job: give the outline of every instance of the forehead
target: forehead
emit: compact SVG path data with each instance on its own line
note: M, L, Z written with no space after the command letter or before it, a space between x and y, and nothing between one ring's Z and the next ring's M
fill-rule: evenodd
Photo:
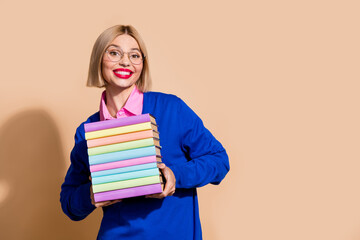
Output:
M118 36L108 45L112 46L110 45L116 46L120 48L125 51L132 49L140 49L140 48L137 42L134 38L129 35L125 34L123 34Z

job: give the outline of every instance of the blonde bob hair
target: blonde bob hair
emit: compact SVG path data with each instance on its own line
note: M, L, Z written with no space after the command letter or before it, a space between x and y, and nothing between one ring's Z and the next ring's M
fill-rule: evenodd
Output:
M146 49L144 42L134 27L130 25L116 25L109 28L100 34L95 43L92 50L89 67L88 75L87 86L92 87L105 87L107 83L103 77L102 72L102 62L103 56L106 50L112 41L118 36L123 34L127 34L132 37L136 40L144 57L142 73L136 83L139 91L144 92L149 91L151 86L151 79L149 69L148 57Z

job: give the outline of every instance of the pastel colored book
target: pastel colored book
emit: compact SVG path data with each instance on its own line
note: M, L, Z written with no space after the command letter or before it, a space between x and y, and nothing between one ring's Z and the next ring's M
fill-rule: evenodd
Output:
M110 170L118 168L124 168L126 167L140 165L150 163L154 163L161 162L161 156L151 155L149 156L143 157L130 159L112 162L100 164L92 165L90 165L90 171L93 173L100 171Z
M91 176L94 180L95 177L99 177L109 175L124 173L131 172L148 169L155 168L157 168L157 162L152 162L150 163L140 164L126 167L122 167L113 169L105 170L101 171L91 172Z
M161 184L150 184L152 185L148 185L130 188L116 190L104 192L94 193L94 198L95 202L99 202L118 199L122 199L127 198L140 196L153 194L160 193L162 192L162 188Z
M89 156L89 163L90 165L99 164L118 161L129 159L144 157L153 155L160 156L161 156L160 147L154 146L148 146L150 147L146 147L133 149L102 154Z
M154 137L159 139L159 132L158 132L151 130L145 130L143 131L135 132L118 135L88 140L87 143L88 148L107 145L112 144L130 141L148 138Z
M144 147L152 146L154 145L160 147L160 140L155 138L145 138L147 139L143 139L126 142L119 143L102 146L92 148L88 148L88 155L96 155L100 154L113 152L126 150Z
M154 117L150 114L149 113L145 114L133 116L132 116L124 118L113 119L104 121L101 121L90 123L85 124L84 127L85 132L89 132L102 130L104 129L115 128L128 125L132 125L146 122L150 122L156 125L156 121Z
M90 132L86 132L85 135L86 140L111 136L128 133L146 130L151 130L158 131L157 125L154 124L150 122L144 122L146 123L141 123L132 125L128 125L120 127L113 128L96 131Z
M159 174L156 176L152 176L127 180L120 181L107 183L99 184L92 185L93 191L93 193L103 192L115 190L141 186L153 184L159 184L161 183Z
M92 183L93 185L107 183L119 181L134 179L152 176L159 176L160 174L159 170L156 165L155 168L148 169L136 171L108 175L104 176L94 177L92 179Z

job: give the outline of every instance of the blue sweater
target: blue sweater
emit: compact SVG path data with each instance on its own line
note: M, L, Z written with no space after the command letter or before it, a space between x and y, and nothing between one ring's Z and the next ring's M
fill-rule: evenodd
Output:
M97 239L165 239L178 240L202 239L196 188L210 183L219 184L229 170L229 161L225 150L222 146L204 126L200 118L179 98L173 95L153 92L144 93L143 113L151 113L156 119L159 129L162 148L161 152L163 161L173 172L176 178L176 191L174 195L161 199L150 199L142 197L124 199L123 201L103 208L103 217ZM83 219L96 208L91 204L90 193L91 183L89 179L90 174L88 160L87 147L84 135L84 123L100 121L99 111L91 116L77 128L75 136L75 145L71 153L71 163L61 188L60 200L63 211L71 219L77 221Z

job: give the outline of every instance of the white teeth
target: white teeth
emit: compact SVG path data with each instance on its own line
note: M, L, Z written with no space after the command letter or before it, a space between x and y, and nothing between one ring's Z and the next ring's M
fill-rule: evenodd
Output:
M132 72L118 71L115 73L122 75L130 75L131 73Z

